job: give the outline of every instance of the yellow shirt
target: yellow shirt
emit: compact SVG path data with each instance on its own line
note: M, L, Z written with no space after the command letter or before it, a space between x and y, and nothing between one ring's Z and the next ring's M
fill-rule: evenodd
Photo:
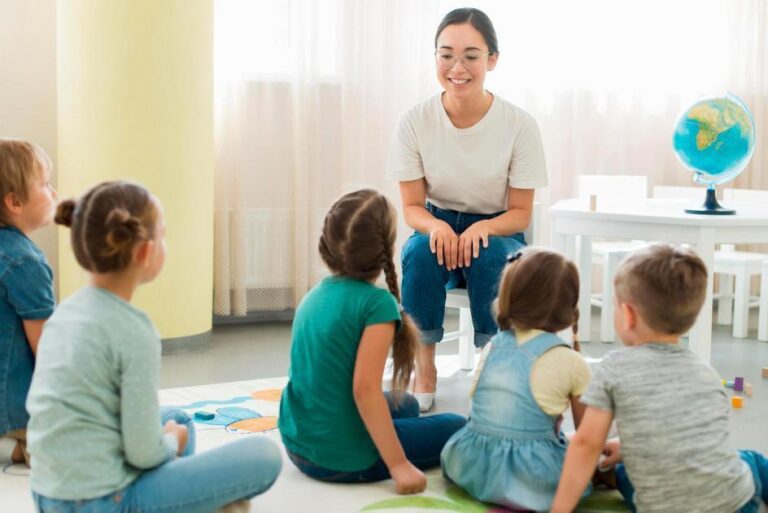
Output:
M531 372L531 389L535 400L545 413L554 416L562 414L570 405L570 397L579 396L585 392L591 377L590 369L581 354L568 347L559 346L551 349L539 357L533 365ZM473 396L486 359L491 350L492 341L484 347L474 375L470 396ZM545 332L535 329L533 330L517 330L516 335L519 346Z

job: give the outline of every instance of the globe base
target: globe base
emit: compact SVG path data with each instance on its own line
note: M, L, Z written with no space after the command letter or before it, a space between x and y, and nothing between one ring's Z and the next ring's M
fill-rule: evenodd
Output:
M701 207L684 209L686 213L706 215L736 215L736 210L722 207L717 200L716 195L716 189L713 187L708 187L706 193L705 202Z

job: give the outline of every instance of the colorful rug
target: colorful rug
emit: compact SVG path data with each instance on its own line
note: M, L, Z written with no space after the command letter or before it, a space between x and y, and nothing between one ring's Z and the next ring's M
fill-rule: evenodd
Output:
M272 489L252 501L252 511L260 513L321 513L370 512L425 513L436 512L498 513L506 510L478 502L443 478L438 468L428 472L428 488L424 493L413 496L397 496L392 481L360 485L328 484L309 479L298 471L284 455L283 471ZM286 377L162 390L159 394L161 405L180 407L194 416L196 411L214 415L209 419L196 419L198 451L204 451L243 436L266 436L282 446L276 424L279 407L280 392L287 382ZM16 513L34 513L29 493L25 469L13 467L0 474L0 494L4 506L0 510ZM587 513L629 511L624 507L619 495L614 492L598 492L583 503L577 511ZM452 378L467 379L463 375Z

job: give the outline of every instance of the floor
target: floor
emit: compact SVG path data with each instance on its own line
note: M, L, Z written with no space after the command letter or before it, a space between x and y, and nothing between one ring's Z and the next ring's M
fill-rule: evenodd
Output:
M261 324L220 326L214 329L212 346L204 351L189 353L178 353L164 356L161 387L165 388L285 376L289 365L290 323L267 323ZM724 379L732 379L736 376L741 376L754 387L753 397L745 399L743 409L733 411L731 421L733 447L756 449L768 454L768 379L762 378L760 370L768 365L768 342L761 342L754 339L733 339L728 326L713 326L712 364ZM451 411L462 414L468 414L467 394L469 379L460 372L448 379L441 379L437 405L437 411ZM590 342L582 344L582 351L586 356L598 358L621 345ZM438 345L437 355L457 354L458 350L456 340ZM594 339L598 336L599 310L593 310ZM446 330L457 329L457 318L447 317ZM751 338L756 336L756 314L752 320ZM675 386L665 382L659 386Z
M262 324L221 326L214 329L212 345L204 351L164 355L161 383L163 389L255 380L270 383L275 381L266 378L279 378L286 375L289 363L290 323L268 323ZM733 339L726 327L715 327L713 338L713 365L725 379L739 375L754 386L754 397L745 399L744 408L731 411L732 447L753 449L768 453L767 415L768 411L768 379L761 378L761 367L768 366L768 343L749 339ZM369 489L330 488L326 485L310 483L305 491L312 494L314 504L311 511L358 511L357 507L348 510L340 504L352 504L353 499L364 505L374 499L387 501L393 496L387 484L379 484ZM456 371L456 365L441 366L436 410L468 414L468 392L471 376L466 371ZM293 511L293 486L307 481L288 463L272 492L253 500L254 511ZM6 474L0 474L0 495L3 505L0 510L16 513L32 513L25 477ZM429 490L438 500L451 494L446 490L444 481L437 471L429 474ZM585 356L598 358L619 345L594 342L582 344ZM457 342L449 342L438 346L438 356L457 354ZM180 391L164 390L160 396L172 397L174 393L191 393L206 386ZM453 329L458 320L449 317L446 328ZM250 384L234 383L231 387L254 387ZM266 434L279 440L277 432L273 431ZM468 505L466 511L477 511L476 506ZM314 501L322 494L328 501ZM674 386L674 383L660 383L660 386ZM440 360L454 362L453 357ZM223 434L210 434L212 438Z

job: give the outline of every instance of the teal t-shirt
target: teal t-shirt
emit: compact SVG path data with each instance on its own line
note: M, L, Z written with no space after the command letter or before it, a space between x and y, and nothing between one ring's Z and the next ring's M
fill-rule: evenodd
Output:
M288 384L283 393L280 407L279 428L284 443L290 451L322 467L342 471L354 471L369 468L380 456L358 412L353 395L353 378L357 351L363 331L369 325L400 321L400 311L396 300L390 292L369 283L341 277L330 277L323 280L307 294L297 309L292 330L291 365Z

